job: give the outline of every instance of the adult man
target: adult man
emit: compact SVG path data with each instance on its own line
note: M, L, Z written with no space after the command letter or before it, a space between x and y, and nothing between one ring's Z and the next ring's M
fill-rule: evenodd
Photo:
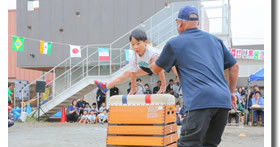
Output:
M157 86L153 88L153 94L156 94L159 90L161 86L161 81L158 81L157 84Z
M78 101L77 105L80 111L79 116L83 114L83 111L85 107L86 101L84 101L84 97L82 96L80 99L80 101Z
M171 80L170 78L169 83L166 89L166 93L169 93L173 95L174 93L174 82L172 78Z
M96 98L98 110L100 108L102 103L106 101L106 95L98 88L97 92L96 93Z
M182 88L183 94L184 104L186 107L186 111L181 130L181 133L177 145L186 147L191 146L216 146L220 143L222 134L227 123L228 112L232 107L236 110L235 96L234 94L238 76L238 65L236 60L224 45L222 41L214 36L198 29L199 20L197 8L187 6L179 10L177 22L177 30L180 35L168 41L164 47L162 52L158 59L151 64L151 68L154 73L157 73L164 69L165 71L169 72L172 66L176 66ZM229 69L229 87L224 76L224 69Z
M114 87L110 89L110 96L117 95L119 94L119 89L118 88L114 86Z
M260 107L264 107L264 100L261 96L261 93L258 91L255 92L255 96L256 97L252 98L252 105L259 105ZM261 116L262 126L264 126L264 110L262 109L258 110L253 111L253 124L254 126L258 125L256 123L257 114L260 114Z

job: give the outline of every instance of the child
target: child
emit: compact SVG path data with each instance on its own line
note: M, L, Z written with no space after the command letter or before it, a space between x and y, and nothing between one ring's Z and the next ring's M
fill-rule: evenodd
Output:
M98 109L96 103L93 103L92 106L91 110L93 110L95 114L98 113Z
M96 116L93 109L92 111L91 109L90 114L89 116L88 114L88 117L89 123L94 124L96 121Z
M101 105L101 107L99 109L99 113L102 113L106 108L106 103L104 101Z
M91 109L89 105L89 103L86 103L85 106L84 111L87 111L88 113L92 110Z
M87 122L88 118L88 112L87 111L83 111L83 114L79 122L80 123L84 123L85 124Z
M104 124L104 121L105 123L108 119L108 114L106 108L103 112L98 115L98 117L99 123Z
M136 91L135 84L136 77L147 75L152 75L153 73L149 67L150 63L154 62L159 56L160 55L159 51L148 45L148 42L147 37L145 32L139 29L133 30L129 38L132 48L135 51L129 61L130 69L126 71L118 77L112 80L111 82L107 83L103 83L96 80L95 79L95 83L103 93L106 93L109 89L114 87L115 85L120 84L126 80L127 78L131 77L131 87L132 87L129 93L131 96L131 94L135 94ZM164 71L163 71L159 73L160 80L163 82L157 94L159 94L164 93L166 88ZM172 69L176 76L177 76L177 72L175 67L172 67Z

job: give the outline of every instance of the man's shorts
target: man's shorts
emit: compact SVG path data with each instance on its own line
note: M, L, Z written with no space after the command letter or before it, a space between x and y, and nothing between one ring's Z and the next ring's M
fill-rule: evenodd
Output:
M148 72L148 75L152 76L153 74L153 73L150 68L145 67L141 66L139 66L139 68L146 72L147 74Z

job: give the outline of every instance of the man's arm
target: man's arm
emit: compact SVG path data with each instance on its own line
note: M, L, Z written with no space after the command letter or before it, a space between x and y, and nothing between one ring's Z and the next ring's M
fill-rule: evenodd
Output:
M239 65L237 63L235 64L229 68L229 90L230 88L232 102L231 102L232 104L232 106L236 112L237 109L237 106L235 100L235 89L237 84L238 76L239 69Z

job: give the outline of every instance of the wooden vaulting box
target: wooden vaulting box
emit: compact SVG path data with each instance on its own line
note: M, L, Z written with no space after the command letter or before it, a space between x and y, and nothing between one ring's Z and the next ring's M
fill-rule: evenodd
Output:
M175 99L172 95L166 94L161 94L159 95L120 95L111 97L109 101L109 119L107 133L107 146L120 146L124 147L129 146L170 146L175 147L178 138L177 131L176 119L175 104Z

